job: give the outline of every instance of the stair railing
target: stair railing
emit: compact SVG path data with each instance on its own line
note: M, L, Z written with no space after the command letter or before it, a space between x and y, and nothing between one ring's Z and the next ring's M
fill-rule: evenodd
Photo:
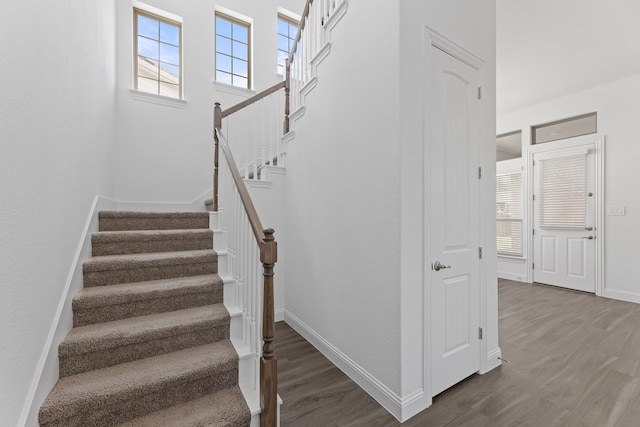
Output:
M222 122L222 112L218 103L216 103L214 115L215 165L216 175L219 169L222 176L226 177L219 189L216 177L216 191L220 190L224 204L222 220L227 231L229 251L231 258L231 269L237 284L236 302L241 303L243 312L243 334L244 344L249 346L251 352L256 358L260 357L259 381L260 403L261 408L260 423L262 427L275 427L277 423L277 363L274 340L275 335L274 292L274 265L277 261L277 247L273 229L264 229L248 191L237 167L228 143L221 130ZM219 149L225 158L219 163ZM218 211L218 202L215 196L214 210ZM262 275L262 286L260 286L260 275Z
M264 179L262 168L270 165L284 166L286 152L282 144L283 136L290 132L290 112L299 110L303 105L303 98L313 83L318 59L328 52L328 27L332 27L332 18L341 6L346 6L346 0L307 0L287 64L284 81L277 84L234 106L223 111L219 103L215 103L214 118L214 180L213 211L219 211L219 194L224 201L223 223L227 231L231 268L238 285L236 299L243 309L243 338L253 354L260 358L260 400L261 410L260 423L262 427L277 426L277 362L275 354L275 324L273 278L273 270L277 257L277 244L274 239L272 229L264 230L243 179ZM223 120L225 127L233 136L234 152L239 155L235 160L223 131ZM258 285L260 273L258 261L262 264L263 287ZM229 178L220 187L219 174ZM284 99L277 94L284 88ZM220 147L225 159L220 162ZM284 106L284 123L280 122Z
M260 171L265 166L285 166L285 152L282 137L284 132L282 113L285 109L285 98L280 90L285 89L286 82L282 81L277 84L237 105L222 111L222 127L233 151L238 168L243 178L259 180L266 178Z
M303 99L306 93L314 84L315 67L319 58L323 57L323 53L328 53L328 32L325 30L333 25L332 20L335 13L340 7L345 5L346 0L307 0L296 37L293 43L286 67L287 94L292 93L290 102L287 95L287 109L285 121L285 132L289 132L289 110L294 114L300 110L303 105Z

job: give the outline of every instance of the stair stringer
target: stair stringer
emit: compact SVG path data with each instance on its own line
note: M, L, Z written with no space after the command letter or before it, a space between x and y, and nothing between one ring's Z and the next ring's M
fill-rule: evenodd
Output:
M261 410L260 403L260 357L252 352L247 342L250 338L246 336L249 329L245 324L248 320L244 318L242 303L239 296L242 285L234 277L232 270L231 255L228 247L227 232L220 226L222 222L221 217L225 213L221 210L217 212L210 212L210 227L214 235L214 249L218 255L218 273L224 283L224 304L230 315L230 339L239 357L238 376L238 383L252 416L250 427L259 427ZM279 424L281 399L278 395L278 426Z
M304 114L306 109L305 104L306 97L317 87L318 81L318 66L330 55L331 47L332 31L347 13L349 0L341 0L336 8L326 21L323 28L323 35L322 39L324 43L311 60L306 83L299 89L301 95L300 100L300 105L290 115L290 133L295 129L295 124ZM285 142L289 142L294 139L292 135Z

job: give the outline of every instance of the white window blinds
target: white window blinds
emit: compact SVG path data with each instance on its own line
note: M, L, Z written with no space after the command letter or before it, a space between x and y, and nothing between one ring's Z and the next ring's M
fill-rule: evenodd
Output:
M584 229L586 222L586 158L584 154L574 155L547 159L540 161L540 180L539 209L540 227L574 228Z
M522 176L522 172L514 172L510 173L500 174L496 176L496 204L497 226L497 251L498 255L519 257L523 257L523 207Z

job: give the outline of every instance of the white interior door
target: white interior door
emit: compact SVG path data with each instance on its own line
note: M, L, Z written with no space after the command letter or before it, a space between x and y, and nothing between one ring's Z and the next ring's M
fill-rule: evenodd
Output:
M595 144L580 145L570 148L555 149L549 142L548 150L539 151L533 154L533 174L534 184L533 207L533 281L587 292L595 293L595 247L597 235L595 224Z
M426 152L429 181L428 227L426 240L429 247L431 267L428 278L431 319L430 333L431 337L431 392L434 396L479 370L479 196L480 192L479 163L479 74L478 70L433 46L431 53L428 111L429 139Z

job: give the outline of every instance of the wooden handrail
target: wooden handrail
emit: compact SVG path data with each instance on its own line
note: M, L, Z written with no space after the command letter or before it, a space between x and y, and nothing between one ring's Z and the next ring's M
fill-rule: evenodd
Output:
M297 47L301 39L302 35L302 31L305 29L306 19L309 15L311 6L314 0L307 0L300 22L296 36L293 42L291 51L287 60L287 64L292 63L294 55L297 50Z
M222 119L242 109L283 88L285 88L286 82L282 81L269 88L249 98L242 102L222 111Z
M273 278L274 274L274 266L277 261L277 243L274 238L274 229L268 229L264 230L261 223L244 181L241 176L228 143L221 132L223 119L272 94L283 88L285 89L285 106L284 129L285 134L289 132L291 65L308 18L313 0L307 0L292 48L286 63L286 74L284 80L240 103L223 111L219 103L215 103L214 116L214 137L215 143L214 166L214 211L218 211L218 181L219 151L221 147L249 221L260 252L260 261L263 265L263 277L264 283L263 302L262 337L263 343L260 361L260 404L261 408L260 423L261 427L277 427L277 359L275 353L275 341L274 288Z
M215 129L217 142L221 148L230 169L233 180L238 190L239 194L252 228L257 244L260 245L264 240L265 233L247 188L241 176L234 159L229 146L226 140L220 132L219 128ZM216 103L216 108L219 108L219 104Z
M274 284L273 280L274 272L274 266L277 261L277 243L274 238L274 229L264 230L255 207L238 169L229 146L221 131L223 113L219 103L215 103L214 115L215 165L214 186L214 205L217 211L218 157L220 147L231 172L231 175L246 213L260 252L260 261L263 265L263 284L262 337L263 343L260 361L260 402L261 408L260 423L261 427L277 427L277 359L275 353L275 345Z

